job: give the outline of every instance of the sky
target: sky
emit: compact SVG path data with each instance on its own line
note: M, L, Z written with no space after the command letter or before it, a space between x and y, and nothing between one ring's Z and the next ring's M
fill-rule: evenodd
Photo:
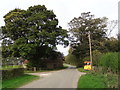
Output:
M96 18L99 17L106 17L110 20L108 21L114 20L118 20L118 3L120 0L0 0L0 26L3 26L4 24L4 20L3 16L9 12L9 11L14 9L17 8L24 9L25 11L28 7L36 5L44 5L46 6L48 10L54 10L52 11L56 14L58 21L59 19L59 25L63 27L64 29L68 29L69 27L68 28L68 24L74 17L78 17L82 14L80 13L87 12L91 12L91 14L94 14ZM69 47L65 48L62 46L58 45L57 48L58 46L58 51L62 52L65 56L69 53L68 52ZM115 29L111 32L111 36L116 36L116 35L118 32L118 30L116 26Z

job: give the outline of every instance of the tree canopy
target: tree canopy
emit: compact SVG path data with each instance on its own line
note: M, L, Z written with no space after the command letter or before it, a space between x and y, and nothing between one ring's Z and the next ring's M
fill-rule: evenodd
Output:
M102 41L106 38L106 30L107 32L106 27L107 25L106 24L107 18L106 17L100 18L95 18L94 15L93 15L89 12L85 13L81 13L81 17L80 15L77 19L76 17L73 19L68 23L70 28L69 27L69 32L71 35L69 38L69 39L71 42L72 54L76 56L81 62L81 63L84 61L82 61L84 58L89 56L89 47L88 34L90 31L92 46L92 50L101 50L102 45Z
M4 16L5 26L3 26L1 27L2 33L2 37L3 41L2 45L3 53L2 51L3 57L13 56L17 57L21 57L34 61L40 59L41 57L45 57L50 56L50 52L51 52L56 49L56 45L60 44L66 46L68 45L68 40L65 39L68 37L67 32L67 30L61 28L63 27L59 26L58 25L58 20L56 17L56 16L52 10L47 10L47 8L43 5L35 5L37 6L32 6L27 9L28 10L15 9L11 11Z

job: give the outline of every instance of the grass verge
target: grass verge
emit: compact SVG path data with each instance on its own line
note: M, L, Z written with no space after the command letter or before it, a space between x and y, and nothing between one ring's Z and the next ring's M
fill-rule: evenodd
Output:
M104 77L102 75L96 74L89 74L91 73L81 76L78 82L78 88L107 88L106 84L104 82Z
M118 75L110 73L103 74L99 72L90 71L86 71L82 68L78 68L78 71L82 72L86 72L86 74L80 77L79 81L78 82L78 88L118 88L118 82L117 84L118 79Z
M30 82L34 80L36 80L40 77L38 76L31 75L25 74L22 76L16 77L10 78L12 79L2 81L2 86L3 90L5 90L5 88L17 88Z

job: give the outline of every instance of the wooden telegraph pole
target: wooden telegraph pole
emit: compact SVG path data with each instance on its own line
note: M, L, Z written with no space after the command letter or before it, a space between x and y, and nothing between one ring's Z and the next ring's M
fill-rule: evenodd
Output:
M90 55L91 67L92 65L92 55L91 42L90 31L88 32L89 44L90 51Z

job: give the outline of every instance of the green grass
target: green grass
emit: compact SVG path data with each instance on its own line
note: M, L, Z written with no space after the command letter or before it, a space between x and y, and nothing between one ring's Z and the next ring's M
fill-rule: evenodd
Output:
M86 74L86 75L81 76L78 82L78 88L118 88L118 75L116 74L109 73L103 74L99 72L90 71L86 71L82 68L78 68L78 71L83 72L87 73Z
M38 76L31 75L25 74L23 76L15 77L8 80L6 80L2 81L2 88L17 88L32 81L35 80L36 80L40 77Z
M63 62L63 67L69 68L68 67L70 66L68 64L64 63Z
M81 76L78 82L78 88L107 88L106 84L104 82L104 77L102 75L96 74L89 74L91 73Z

